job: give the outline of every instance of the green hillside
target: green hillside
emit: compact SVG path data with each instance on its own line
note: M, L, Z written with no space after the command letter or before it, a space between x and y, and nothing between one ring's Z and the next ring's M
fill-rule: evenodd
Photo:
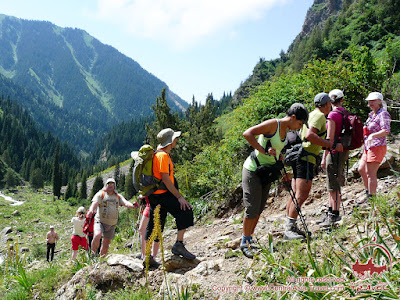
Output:
M94 145L94 140L106 132L113 125L125 120L151 115L151 106L163 88L167 88L167 100L174 110L181 110L188 106L185 102L168 89L167 84L163 82L142 68L138 63L119 52L111 46L105 45L82 30L55 26L49 22L24 20L0 14L0 74L32 93L30 98L16 97L23 107L30 107L37 97L54 104L46 108L35 108L39 113L32 113L33 118L44 128L49 128L63 140L70 140L78 150L90 151ZM70 118L66 118L61 131L56 124L63 114L68 114ZM88 129L82 131L82 125ZM78 131L79 135L71 134Z

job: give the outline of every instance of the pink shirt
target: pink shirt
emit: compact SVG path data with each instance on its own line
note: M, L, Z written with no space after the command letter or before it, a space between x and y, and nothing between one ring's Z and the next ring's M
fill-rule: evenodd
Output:
M373 112L370 113L368 118L364 126L367 126L368 129L370 134L378 132L382 130L383 128L386 132L390 132L390 127L391 117L389 113L385 110L382 108L378 110L376 114ZM382 137L376 138L373 138L371 143L368 146L366 142L364 145L365 149L367 150L374 147L380 146L384 146L387 144L386 141L386 136ZM367 137L366 138L365 136L364 141L366 141Z
M342 129L343 117L343 115L336 111L347 112L345 108L343 107L337 107L328 114L328 119L332 120L335 124L335 133L334 140L337 141ZM327 129L329 132L329 123L327 123ZM337 152L336 150L332 150L332 153L336 153Z

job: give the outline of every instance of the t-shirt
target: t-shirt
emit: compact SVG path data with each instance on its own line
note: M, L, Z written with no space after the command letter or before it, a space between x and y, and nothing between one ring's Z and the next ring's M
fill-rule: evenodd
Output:
M327 129L326 126L326 119L324 114L320 110L316 109L309 114L308 122L309 128L313 127L317 129L317 135L324 139L326 136ZM303 147L306 151L316 155L320 155L319 154L322 148L323 147L312 143L308 141L303 142ZM310 163L316 164L316 160L314 156L310 155L300 158L303 160L307 161L307 157ZM304 124L300 134L303 141L304 139L308 129Z
M83 227L85 219L84 217L82 218L76 217L76 216L71 219L71 223L73 223L73 230L72 234L75 235L77 235L81 237L85 237L85 235L83 232Z
M118 196L114 193L110 195L106 192L101 190L93 197L92 202L97 201L98 205L97 211L95 216L95 220L104 224L109 225L116 225L118 221L118 209L121 204L122 206L125 200L123 196L118 194ZM104 193L104 198L103 196Z
M169 154L163 151L157 151L153 158L153 176L158 179L161 180L161 173L165 173L169 174L169 177L173 184L175 184L174 180L173 165L172 161ZM165 193L169 190L162 189L158 189L152 194L160 194Z
M342 129L343 121L343 115L336 111L340 111L345 113L347 112L345 108L341 107L337 107L328 114L328 119L332 120L335 124L335 133L334 140L338 140L340 134ZM334 148L332 151L333 154L337 152ZM329 130L329 121L327 124L327 130Z

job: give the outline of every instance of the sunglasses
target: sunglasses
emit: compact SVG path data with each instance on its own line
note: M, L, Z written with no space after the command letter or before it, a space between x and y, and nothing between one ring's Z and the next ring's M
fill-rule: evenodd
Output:
M108 182L110 183L107 183L107 185L114 185L116 184L112 182Z

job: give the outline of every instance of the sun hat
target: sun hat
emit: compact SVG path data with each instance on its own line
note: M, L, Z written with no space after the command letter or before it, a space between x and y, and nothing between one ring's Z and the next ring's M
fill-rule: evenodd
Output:
M367 101L372 100L381 100L382 102L383 98L383 95L381 93L377 92L371 92L365 100Z
M314 101L315 106L320 107L321 107L327 103L330 102L332 102L332 100L327 93L320 93L315 96Z
M181 131L174 131L170 128L168 128L161 130L157 135L157 140L158 140L160 144L157 146L164 148L169 145L173 143L174 139L180 136L181 135Z
M50 227L50 229L54 229L54 225L50 225L49 229Z
M108 178L106 182L106 184L111 183L109 182L114 182L112 183L116 184L116 182L114 178Z
M291 105L287 112L288 115L295 115L297 120L301 120L307 127L308 129L308 119L309 113L307 109L303 104L299 103L295 103Z
M344 97L343 91L342 91L338 89L334 89L329 92L329 96L333 101L337 101L335 100L340 99Z
M78 208L77 213L85 213L86 209L85 211L85 208L82 206Z

